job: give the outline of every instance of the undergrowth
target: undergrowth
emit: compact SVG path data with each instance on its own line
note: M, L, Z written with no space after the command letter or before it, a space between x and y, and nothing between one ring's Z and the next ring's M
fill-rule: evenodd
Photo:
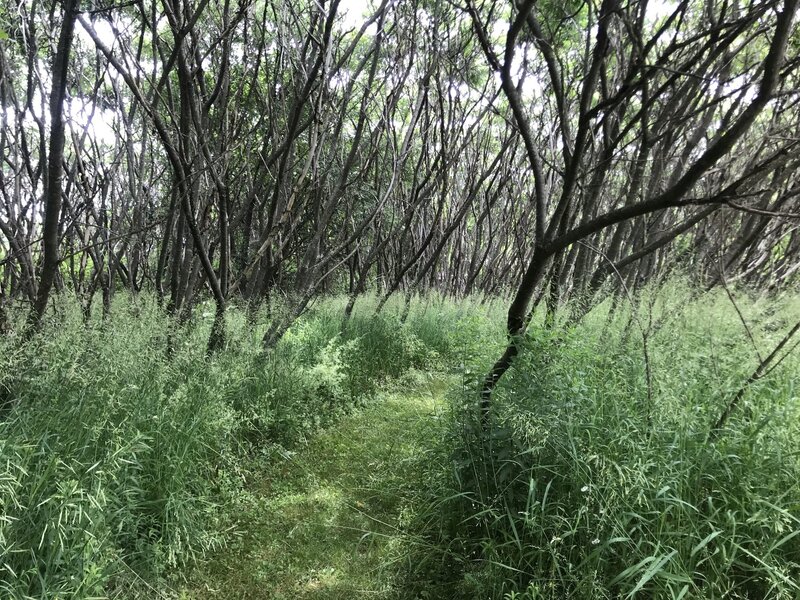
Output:
M415 527L422 532L406 564L419 598L576 599L629 598L772 598L800 598L800 435L797 375L800 357L791 355L767 377L752 384L730 421L715 439L709 439L711 425L757 366L757 352L765 357L800 315L797 298L738 300L753 337L752 341L725 294L707 294L692 300L687 290L672 285L655 297L642 297L635 314L623 307L612 314L602 305L580 323L548 329L537 314L513 368L495 391L491 430L485 435L475 415L477 378L468 379L456 395L449 437L440 447L424 498L420 498ZM649 344L644 355L642 331Z
M166 590L187 569L237 537L236 511L250 502L248 486L273 458L391 388L411 390L422 372L450 371L463 381L453 393L446 434L424 456L426 473L402 510L405 536L394 548L393 568L402 568L403 597L436 599L773 598L800 598L800 433L796 381L800 358L793 353L766 377L750 385L723 430L710 438L711 426L757 366L800 315L798 298L736 298L740 316L724 292L699 294L674 282L660 290L644 290L631 305L603 303L576 324L565 309L554 327L536 313L513 366L494 393L490 432L484 432L475 409L481 378L504 345L502 303L455 302L434 296L415 300L406 318L399 302L375 316L375 298L362 298L350 320L343 321L345 298L320 299L269 354L260 353L260 339L268 324L264 314L250 324L244 310L229 309L227 347L209 359L203 355L214 311L202 306L179 328L147 297L118 296L109 319L83 323L78 306L60 298L57 322L26 346L9 336L0 339L0 596L12 598L144 597L151 589Z
M260 339L268 324L262 314L255 326L248 325L245 310L230 309L227 316L228 346L210 359L203 354L214 310L200 306L189 321L178 328L150 297L118 295L107 322L97 317L85 324L76 303L60 297L52 323L30 343L22 344L12 336L0 338L0 592L2 598L48 598L141 597L153 589L163 589L188 566L225 544L234 531L236 506L252 470L262 467L276 445L290 447L375 396L379 386L399 385L415 371L455 368L469 348L489 338L501 339L488 308L469 301L460 306L431 298L415 301L405 322L401 322L402 307L394 305L374 316L375 299L363 298L349 322L343 322L345 298L322 300L288 332L276 349L265 355L260 350Z

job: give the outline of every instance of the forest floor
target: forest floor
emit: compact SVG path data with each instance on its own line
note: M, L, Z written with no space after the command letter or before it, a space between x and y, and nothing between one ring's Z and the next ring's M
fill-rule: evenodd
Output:
M388 392L311 439L306 446L278 455L268 470L251 486L252 497L239 517L240 537L192 576L181 598L317 599L402 598L402 581L398 581L396 565L403 553L404 529L415 492L423 482L425 458L441 429L443 396L450 383L440 376L408 390Z

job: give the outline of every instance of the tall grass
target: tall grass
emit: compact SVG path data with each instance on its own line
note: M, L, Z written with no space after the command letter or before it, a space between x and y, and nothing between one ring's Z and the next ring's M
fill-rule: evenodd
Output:
M4 372L13 406L0 424L0 511L4 517L0 527L0 589L5 597L100 597L114 576L132 570L148 578L158 577L165 568L181 565L221 541L212 524L216 516L214 470L236 444L231 435L238 417L218 392L233 375L216 364L206 365L183 334L180 348L173 361L166 360L165 347L168 322L153 305L141 302L136 306L116 306L114 325L84 327L74 307L64 307L65 318L59 325L20 350Z
M755 349L729 300L721 292L690 300L687 290L675 285L651 298L643 297L634 316L628 307L611 315L602 305L578 326L546 330L537 315L518 360L496 393L494 425L488 439L482 436L474 412L475 388L469 385L456 397L450 438L440 449L440 462L431 474L427 500L417 515L417 525L427 532L409 560L409 579L416 581L422 597L559 599L566 598L800 598L800 433L797 385L799 355L790 356L778 369L749 388L745 403L715 442L708 441L710 425L758 364ZM738 300L762 356L766 354L800 315L798 298L764 300ZM649 341L645 360L639 323ZM653 374L648 386L646 358Z
M250 473L276 444L290 446L375 396L382 385L398 385L415 370L455 368L488 339L502 340L490 315L498 305L481 306L471 300L459 305L432 298L415 301L404 323L400 304L393 304L374 317L375 299L363 298L349 322L343 322L344 298L321 300L291 328L277 348L266 356L260 353L260 337L268 325L261 314L255 328L248 325L244 311L231 309L227 316L228 346L209 360L203 355L214 311L201 306L189 321L179 328L146 295L135 298L119 295L107 323L98 319L84 325L78 305L65 298L58 299L57 315L41 336L23 346L15 338L0 338L0 558L0 598L88 598L112 596L139 597L151 588L165 589L179 570L223 545L235 526L235 509Z
M749 325L749 335L723 292L699 296L675 283L665 289L643 291L636 307L600 305L579 324L548 328L537 313L520 355L496 392L491 435L485 438L476 419L476 386L504 343L502 303L468 299L459 303L435 296L414 299L406 316L401 298L375 316L375 298L361 298L351 319L343 322L344 298L320 299L269 355L260 353L260 339L268 324L262 314L254 327L236 307L227 313L228 345L210 360L203 355L214 312L202 306L179 328L147 297L117 297L110 321L84 324L76 304L59 298L57 319L30 345L0 337L0 598L140 597L151 587L164 590L183 568L221 547L235 533L237 504L246 501L246 483L276 445L291 446L378 395L380 389L405 385L420 372L445 369L463 375L463 386L454 391L449 433L430 454L428 485L406 515L411 543L401 551L412 593L421 598L797 598L800 594L800 443L796 381L800 357L791 355L770 376L752 385L725 430L710 443L708 428L757 365L756 348L764 356L800 314L798 298L766 299L739 297L737 302Z

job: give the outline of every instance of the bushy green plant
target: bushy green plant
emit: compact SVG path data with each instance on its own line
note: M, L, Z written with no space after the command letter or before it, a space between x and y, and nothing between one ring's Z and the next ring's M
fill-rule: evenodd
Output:
M183 354L172 364L165 357L163 332L168 324L154 305L140 307L120 306L114 327L99 324L85 327L71 310L60 328L20 349L8 379L10 410L0 424L1 486L0 521L0 588L7 597L89 597L102 595L113 578L129 568L156 578L167 568L182 565L221 541L213 525L218 513L214 504L213 469L230 444L228 436L235 415L213 394L214 374L203 374L202 356Z

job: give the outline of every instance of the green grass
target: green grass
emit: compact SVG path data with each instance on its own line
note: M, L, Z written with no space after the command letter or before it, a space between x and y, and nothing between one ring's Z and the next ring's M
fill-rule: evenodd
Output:
M429 479L427 508L419 509L416 527L428 531L429 547L409 562L410 578L433 598L447 590L450 598L596 599L611 598L799 598L800 592L800 399L796 390L800 357L793 353L769 377L750 386L743 404L715 441L708 441L710 426L759 362L754 348L727 297L717 292L689 302L685 291L666 290L654 299L651 316L646 296L632 320L629 307L609 317L603 305L578 326L546 330L537 315L518 360L495 394L493 431L484 439L475 420L474 387L456 395L450 433ZM765 356L800 315L797 298L755 299L739 298L760 353ZM652 379L648 387L639 321L648 333Z
M792 354L764 379L753 384L718 437L709 441L709 428L759 362L800 316L799 297L736 297L750 331L749 335L724 292L698 294L679 282L641 292L634 306L601 304L576 325L563 318L550 330L537 312L519 356L495 393L491 433L485 437L476 418L476 386L503 346L503 302L453 301L433 296L414 300L405 320L402 299L374 316L375 298L361 298L350 321L342 321L344 298L320 299L267 356L260 352L260 337L268 325L262 314L253 326L235 306L227 312L228 340L224 350L207 359L204 348L214 312L202 306L179 328L147 297L117 297L110 322L83 323L76 305L62 298L44 335L21 347L13 336L0 338L0 590L2 598L338 598L552 600L564 598L797 599L800 595L800 411L797 381L800 356Z
M239 508L237 528L243 535L192 575L181 597L194 598L352 599L357 598L393 598L402 592L402 581L397 581L394 565L407 537L405 512L421 483L426 456L441 429L442 393L447 384L437 378L413 388L389 393L338 423L292 453L275 449L269 466L249 483Z
M184 572L237 540L241 503L252 496L250 483L284 462L276 448L292 453L364 405L376 412L389 387L412 384L421 367L435 372L454 368L492 335L491 305L477 309L471 301L459 307L448 301L435 312L427 301L415 301L406 322L401 322L402 305L393 302L378 318L373 314L375 298L364 298L348 323L343 323L343 298L321 300L291 328L276 349L265 356L260 350L260 338L268 324L261 315L253 327L235 307L227 313L228 340L225 349L208 359L204 352L214 312L201 304L191 319L178 328L146 294L135 298L119 294L108 323L96 318L84 324L77 304L62 296L42 335L24 345L12 335L0 338L0 594L5 598L161 597L179 583ZM320 503L345 501L320 489Z

